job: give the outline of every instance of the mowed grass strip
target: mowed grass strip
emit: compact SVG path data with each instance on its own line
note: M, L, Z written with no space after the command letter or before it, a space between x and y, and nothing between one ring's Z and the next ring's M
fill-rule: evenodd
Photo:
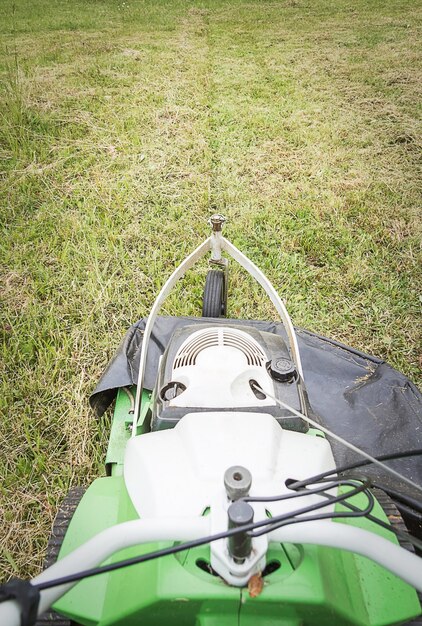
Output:
M86 484L103 471L108 419L98 422L88 409L87 398L129 324L147 313L164 279L207 233L206 219L216 210L228 215L227 235L264 270L286 300L295 324L346 342L383 358L418 382L420 373L420 41L420 13L415 2L314 1L246 2L115 1L67 3L63 1L2 3L1 38L1 233L2 331L0 451L1 565L4 575L30 576L39 570L57 504L72 484ZM233 266L229 299L230 315L259 319L275 316L259 289ZM164 309L171 314L199 314L205 266L184 280Z

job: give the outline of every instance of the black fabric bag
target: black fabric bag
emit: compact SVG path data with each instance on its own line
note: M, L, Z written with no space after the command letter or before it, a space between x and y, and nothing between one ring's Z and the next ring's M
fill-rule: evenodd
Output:
M323 425L346 440L374 456L413 449L422 448L422 395L410 380L380 359L363 353L337 342L304 330L297 329L298 342L301 355L305 382L311 404ZM118 350L106 369L90 398L90 403L97 415L102 415L116 396L118 388L133 385L137 382L140 355L146 319L141 319L129 329ZM245 320L228 320L221 318L157 317L150 342L144 384L145 388L150 390L154 387L159 360L175 329L190 324L206 324L224 325L228 323L252 326L260 330L286 336L282 323ZM401 482L379 468L367 466L359 470L359 474L371 475L381 485L397 490L421 500L420 492ZM390 466L422 486L422 463L419 457L391 461ZM354 452L335 441L331 442L337 466L362 459Z

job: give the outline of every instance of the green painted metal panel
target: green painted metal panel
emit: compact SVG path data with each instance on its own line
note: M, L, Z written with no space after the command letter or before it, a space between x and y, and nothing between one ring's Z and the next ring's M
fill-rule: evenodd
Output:
M230 587L219 578L199 568L198 561L210 562L210 548L206 546L82 581L55 605L56 610L87 626L134 626L140 623L151 626L166 624L192 626L273 626L299 626L305 622L308 626L378 626L405 621L420 613L420 608L415 591L402 581L367 559L347 552L313 546L302 547L288 544L270 547L266 562L278 561L281 567L265 578L262 594L252 599L247 590ZM130 397L120 389L116 402L107 457L110 477L98 479L91 485L81 502L71 523L62 548L61 557L106 528L138 517L128 495L122 475L124 452L132 420ZM337 522L359 526L396 542L395 536L364 517ZM160 543L132 547L115 555L109 562L146 553L169 544ZM145 391L139 433L147 430L150 392ZM377 502L373 513L386 522L386 516ZM359 495L352 500L356 506L365 506L365 496Z
M352 559L365 605L368 612L369 624L376 626L385 624L398 623L411 619L422 612L416 591L401 579L365 557L359 555L347 553L349 558ZM345 523L373 532L399 546L399 543L395 534L381 527L365 517L340 520L336 523ZM371 514L380 520L389 523L388 519L379 503L375 500L374 508ZM366 499L363 494L359 494L350 501L357 506L363 508L366 504ZM342 505L338 504L335 510L347 510Z
M96 479L84 495L72 519L65 537L59 557L65 556L83 543L103 530L123 521L127 521L138 517L125 488L123 479L119 477L114 477ZM103 575L84 580L78 584L55 604L55 608L60 612L71 617L82 624L91 625L98 624L102 615L107 589L108 577Z
M134 386L127 391L132 395L133 400L132 403L127 392L120 388L116 398L115 408L112 420L110 436L106 458L106 466L108 475L122 475L123 471L124 452L127 442L131 435L133 416L131 410L136 392L136 387ZM151 404L151 391L144 390L142 396L142 408L137 430L138 434L145 432L148 428L148 416Z
M171 624L212 624L214 619L223 626L234 622L229 620L238 613L240 594L238 589L227 586L221 579L212 577L208 581L193 574L175 555L82 581L56 603L54 609L84 625L124 624L128 626L142 622L146 624L162 624L171 619ZM65 555L102 530L117 523L137 518L124 484L123 477L117 476L98 479L91 485L81 502L69 527L60 555ZM134 547L120 552L107 562L111 562L156 550L170 544L158 543Z

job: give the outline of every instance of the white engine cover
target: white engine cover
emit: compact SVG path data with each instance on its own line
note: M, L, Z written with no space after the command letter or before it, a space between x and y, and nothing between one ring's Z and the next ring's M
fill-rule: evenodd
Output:
M126 447L124 467L124 478L131 499L138 514L142 517L186 516L201 515L224 488L223 481L224 473L230 466L241 465L247 468L253 476L251 495L267 496L280 494L290 491L284 486L287 478L302 479L335 467L330 445L324 438L282 429L273 416L267 414L243 412L200 412L187 414L172 429L144 434L130 439ZM266 506L273 516L319 500L312 500L317 496L307 496L286 501L270 503Z
M266 369L266 362L270 359L256 340L244 331L234 328L213 327L199 330L191 334L181 346L175 358L172 373L172 379L185 385L186 389L169 402L171 407L214 408L228 407L233 408L241 408L257 406L276 406L275 402L269 397L257 399L250 385L250 380L254 381L274 395L274 384Z

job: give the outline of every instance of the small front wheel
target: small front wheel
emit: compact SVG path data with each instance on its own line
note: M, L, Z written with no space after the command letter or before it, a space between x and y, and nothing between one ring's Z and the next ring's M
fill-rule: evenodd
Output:
M218 270L211 270L207 273L203 297L202 317L215 317L213 318L224 316L226 313L227 306L225 284L225 272Z

